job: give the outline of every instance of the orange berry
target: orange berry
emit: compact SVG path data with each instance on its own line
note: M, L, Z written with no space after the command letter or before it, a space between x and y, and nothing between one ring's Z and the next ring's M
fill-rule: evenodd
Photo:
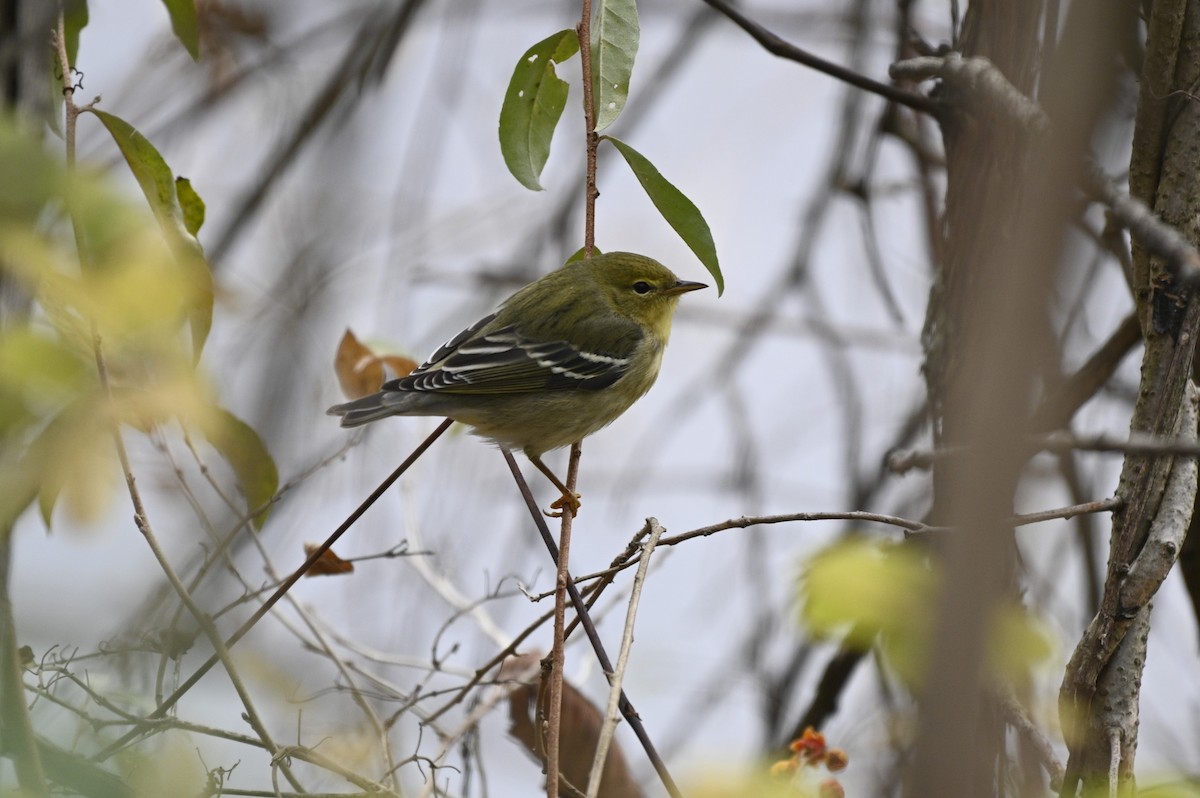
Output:
M845 791L841 784L835 779L828 779L821 782L818 788L818 794L819 798L845 798Z
M827 754L825 764L830 772L839 772L843 770L848 766L849 758L847 752L839 748L829 748Z

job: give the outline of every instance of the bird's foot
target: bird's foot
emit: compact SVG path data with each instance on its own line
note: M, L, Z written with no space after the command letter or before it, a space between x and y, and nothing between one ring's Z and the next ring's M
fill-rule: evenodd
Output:
M580 493L564 493L560 498L551 503L550 510L542 511L549 517L556 518L560 518L565 511L569 511L572 517L576 517L581 506Z

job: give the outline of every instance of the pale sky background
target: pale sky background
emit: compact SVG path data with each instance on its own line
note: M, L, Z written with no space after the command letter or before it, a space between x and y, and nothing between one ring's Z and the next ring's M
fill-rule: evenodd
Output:
M608 131L634 145L698 205L712 228L728 289L685 296L657 387L619 421L587 441L571 561L577 575L604 568L651 514L673 534L742 515L865 508L920 518L927 474L895 475L872 507L852 507L845 462L847 437L861 436L858 472L873 474L902 421L922 395L920 333L930 276L907 154L885 138L874 175L874 221L888 280L904 316L894 321L871 284L855 200L834 196L812 252L809 291L790 290L771 309L774 318L728 371L738 328L775 297L836 144L843 84L768 54L725 19L705 27L697 50L649 108L637 106L698 2L642 2L642 40L626 115ZM217 317L203 363L225 405L262 432L287 481L348 439L323 410L341 399L331 365L342 330L420 359L520 284L552 268L578 246L583 213L571 216L571 245L533 247L538 228L576 184L582 161L577 59L561 70L575 84L539 194L526 191L505 171L496 138L496 120L511 67L528 45L575 22L570 3L429 2L380 85L334 127L325 126L219 265ZM685 783L710 767L752 766L763 748L759 680L743 654L755 646L762 672L777 672L805 634L794 620L794 581L802 561L846 528L828 522L731 531L659 553L643 597L627 691L678 779ZM274 42L287 42L327 24L328 31L263 73L213 113L179 122L208 75L170 37L166 14L157 0L94 0L80 49L84 93L147 133L177 173L189 176L209 207L201 242L212 247L244 192L345 45L344 4L264 2ZM544 611L516 592L549 590L553 570L497 452L470 436L451 433L335 547L344 558L378 552L418 534L431 568L472 599L499 588L506 596L481 607L508 637ZM111 508L97 524L77 525L60 513L49 537L34 513L20 525L14 559L19 632L38 652L55 643L87 649L121 632L163 581L115 484ZM427 660L435 641L448 669L473 669L497 649L475 620L463 616L437 634L452 612L408 561L363 562L352 577L302 581L291 594L340 633L375 651ZM1196 622L1174 574L1158 598L1144 693L1138 772L1200 771ZM397 418L371 428L363 441L284 497L260 538L281 571L300 564L302 543L322 540L437 422ZM653 255L686 279L710 281L696 258L657 215L628 170L610 151L601 161L597 244ZM1057 682L1083 623L1073 531L1059 522L1025 530L1019 536L1032 570L1052 580L1046 621L1060 638L1054 660L1039 671L1037 719L1052 730ZM824 732L853 757L843 780L849 794L872 795L887 768L880 755L890 735L911 733L903 701L890 716L877 698L876 668L865 666ZM302 652L281 624L268 618L236 649L266 696L309 697L334 679L328 662ZM193 556L204 536L175 492L161 453L134 441L134 461L153 519L177 562ZM828 10L842 5L812 0L797 5L753 3L745 11L788 40L845 64L847 35ZM483 725L491 795L535 795L542 779L496 715ZM1131 307L1119 274L1105 265L1074 340L1076 365ZM847 430L845 401L814 325L839 324L848 338L844 373L861 391L860 420ZM359 722L346 695L305 704L300 736L308 745ZM215 725L240 726L223 674L217 669L180 712ZM590 650L576 643L568 652L567 675L600 703L607 692ZM1118 402L1101 400L1076 416L1076 430L1123 434L1128 419ZM1020 512L1071 504L1061 485L1032 468ZM797 677L804 682L787 717L797 717L833 648L817 645ZM243 749L223 749L203 740L208 764L239 757L244 787L267 771ZM111 163L116 151L93 120L84 119L80 156ZM926 2L918 14L927 35L945 36L948 2ZM272 708L273 731L287 742L297 736L297 703ZM625 605L609 599L601 630L614 657ZM862 71L885 80L891 39L869 46ZM1111 495L1120 460L1108 456L1094 498ZM650 774L634 738L622 728L620 740L638 773ZM247 547L238 558L249 581L261 582L261 559ZM405 690L424 677L420 670L378 668ZM413 723L399 722L395 748L404 757L415 743ZM214 607L238 594L227 580L201 595ZM545 482L522 460L540 501L552 497ZM1120 380L1136 385L1136 358L1128 359ZM881 103L865 96L868 130ZM894 3L872 5L888 26ZM548 627L526 647L548 649ZM184 675L209 652L198 643ZM662 790L647 774L648 795Z

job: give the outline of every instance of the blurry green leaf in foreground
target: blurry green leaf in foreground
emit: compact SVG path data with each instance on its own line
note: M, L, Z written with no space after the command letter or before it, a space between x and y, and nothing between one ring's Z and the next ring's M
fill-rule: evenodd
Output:
M640 32L636 0L599 0L591 30L592 73L593 79L593 100L595 108L595 131L599 132L609 126L620 114L628 99L630 81L639 43Z
M1144 787L1143 779L1138 779L1137 790L1137 798L1200 798L1200 785L1184 777L1176 781L1162 783ZM1084 798L1108 798L1108 789L1106 784L1099 789L1089 791L1085 789Z
M816 555L806 564L801 580L801 614L805 627L818 636L831 636L848 633L847 644L860 649L868 649L877 638L889 662L909 684L915 684L924 663L924 653L930 625L929 613L936 586L933 573L926 566L923 556L913 548L855 542L835 544Z
M206 787L206 774L196 754L196 742L189 731L169 730L158 736L152 749L144 750L134 746L129 746L121 750L114 759L118 774L129 786L127 795L138 798L199 795L214 792Z
M101 511L116 482L112 431L123 424L145 430L168 420L211 427L214 410L210 392L196 372L185 328L197 306L208 301L185 265L176 258L150 214L85 172L69 177L59 160L46 156L37 145L0 123L0 265L6 280L33 299L28 318L12 317L0 333L0 485L0 526L9 525L35 498L47 519L61 498L73 515L85 520ZM96 334L103 343L111 396L100 388L94 351ZM82 265L73 232L77 226L88 261Z
M700 773L691 775L683 793L690 798L817 798L816 793L803 790L790 779L783 779L770 776L765 765L761 772L742 772L738 773L709 768Z
M113 442L108 428L94 419L93 412L100 397L93 393L83 395L64 409L47 424L32 443L21 465L27 479L40 474L37 486L38 505L44 524L50 530L53 511L60 498L64 498L68 512L75 521L92 521L107 508L116 484L117 464L113 449Z
M152 143L126 121L112 114L92 108L92 113L102 122L112 136L149 203L162 230L176 257L195 286L196 296L200 299L190 312L189 319L192 333L194 358L198 360L211 327L212 320L213 290L211 273L195 235L203 220L204 204L189 182L185 179L178 184L169 166Z
M526 51L516 65L504 98L499 121L499 136L502 155L509 170L520 183L531 190L543 190L539 180L549 155L552 137L563 112L568 94L568 84L556 75L555 66L578 52L578 39L575 30L567 29L551 35Z
M610 136L602 136L602 140L607 140L621 153L651 200L663 217L696 255L715 280L719 295L723 293L724 282L710 229L696 205L671 183L665 179L649 160L624 142Z
M108 507L118 474L112 431L123 425L146 431L173 419L197 425L214 425L215 414L206 386L189 370L180 370L173 375L156 374L153 379L134 384L123 381L114 387L111 399L94 383L52 417L25 449L12 461L6 456L0 468L0 479L9 487L28 483L25 503L19 506L2 505L0 520L13 520L36 494L41 514L48 528L55 505L62 499L71 518L79 522L93 521ZM17 441L6 440L6 450Z
M270 508L269 504L278 487L278 474L276 464L259 436L251 427L228 411L222 409L204 434L209 442L221 455L231 467L247 500L249 513L266 507L251 519L255 528L261 528L267 518Z
M40 144L21 134L6 120L0 117L0 224L6 227L14 225L32 225L49 201L61 195L64 189L65 174L59 162L43 150Z
M819 636L847 635L846 644L863 649L877 643L888 662L909 685L918 685L927 658L939 582L924 553L908 545L846 542L832 545L809 560L801 578L801 620L808 629ZM990 643L989 661L994 671L1003 677L1013 678L1051 654L1050 634L1020 606L1012 605L998 609Z

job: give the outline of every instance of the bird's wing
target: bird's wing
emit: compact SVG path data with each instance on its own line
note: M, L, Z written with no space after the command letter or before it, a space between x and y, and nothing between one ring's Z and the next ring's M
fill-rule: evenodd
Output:
M623 335L620 347L611 353L596 353L582 350L565 341L535 341L516 332L513 326L483 331L493 317L488 317L457 336L437 351L425 365L405 376L384 384L383 391L415 391L460 394L510 394L550 390L598 390L613 384L628 370L640 333Z

